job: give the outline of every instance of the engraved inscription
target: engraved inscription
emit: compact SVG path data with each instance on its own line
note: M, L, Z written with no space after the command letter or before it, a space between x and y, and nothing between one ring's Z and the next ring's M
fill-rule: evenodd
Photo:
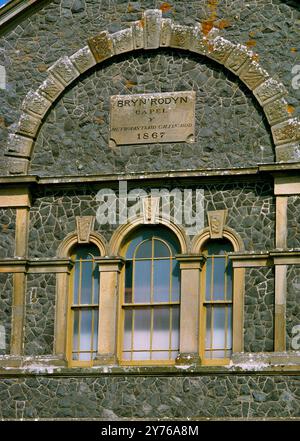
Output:
M129 95L116 95L111 97L110 130L110 145L143 144L152 143L175 142L194 142L195 122L195 91L187 91L185 92L161 93Z

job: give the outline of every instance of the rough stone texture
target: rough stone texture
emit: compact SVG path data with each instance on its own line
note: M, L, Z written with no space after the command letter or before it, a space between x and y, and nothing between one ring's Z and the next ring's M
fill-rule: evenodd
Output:
M23 21L13 30L3 36L0 41L0 64L7 68L7 90L0 90L1 125L0 142L5 144L9 128L13 131L20 112L21 103L30 89L36 89L47 76L46 69L62 56L69 56L86 45L86 39L107 29L112 33L125 28L130 24L141 19L142 10L153 8L160 8L161 1L147 0L141 4L116 0L100 2L96 0L80 2L80 8L74 7L73 2L55 0L36 13L30 16ZM296 90L292 87L292 67L299 63L299 51L295 50L299 38L297 33L299 16L299 7L295 2L287 4L281 0L265 0L259 3L255 0L251 0L246 4L241 0L233 2L218 2L216 6L217 16L214 25L219 27L222 36L236 44L243 44L259 53L259 61L264 69L284 83L291 97L290 103L295 109L291 116L300 115L299 97L300 89ZM198 22L205 23L211 16L211 8L205 0L185 3L180 1L175 1L170 4L170 8L163 8L163 18L171 18L178 23L189 26ZM213 136L222 140L222 134L218 135L212 127ZM5 165L0 169L6 174ZM197 158L201 152L201 147L197 151ZM216 146L215 138L210 144ZM236 145L237 139L232 144Z
M55 304L55 300L56 278L55 274L28 274L27 281L26 306L25 340L25 347L24 345L25 354L33 356L38 355L48 355L53 353L53 349Z
M300 326L300 266L293 265L288 267L287 274L287 292L286 315L286 344L287 350L293 350L297 349L292 345L292 339L297 335L295 334L293 334L292 330L294 326ZM296 344L299 344L299 339L298 338ZM298 331L297 336L299 333Z
M0 355L9 354L10 350L11 326L12 303L13 281L13 275L10 273L0 273L0 327L4 326L5 338L2 333L0 351ZM3 327L1 331L3 332Z
M287 248L300 248L300 196L288 196L287 217L287 233L288 231L287 240Z
M266 121L249 92L242 83L238 81L231 75L224 72L220 66L198 56L162 49L160 54L151 51L146 54L121 55L118 59L96 67L91 74L80 81L60 99L50 112L40 131L35 147L30 173L44 175L83 174L161 170L209 167L232 167L252 165L258 162L269 162L274 160L274 152L271 139L266 127ZM109 135L109 99L111 95L174 91L196 90L196 142L192 144L183 143L122 146L116 151L108 147ZM256 135L254 141L252 134L254 129Z
M197 189L204 191L204 211L219 210L228 208L228 216L226 224L237 232L241 237L245 245L245 249L250 251L257 250L265 251L274 247L274 229L275 209L271 186L268 182L229 184L217 184L201 186L196 186L190 183L184 184L177 182L174 188L174 183L165 179L164 186L158 183L148 187L140 183L128 183L128 193L131 189L142 188L149 194L154 189L161 190L165 189L171 191L176 187L179 191L182 198L184 189L191 189L193 193L192 208L193 206L192 216L196 215L195 197ZM59 245L66 235L76 229L75 216L96 216L100 203L96 199L97 192L101 187L91 186L75 190L57 190L53 192L49 189L36 194L31 210L29 241L29 257L36 257L55 256ZM95 230L101 233L108 242L117 225L100 225L96 219ZM170 216L174 219L174 199L170 197ZM119 189L117 185L111 186L103 184L102 188L110 188L118 194ZM189 227L188 219L183 216L183 225ZM118 202L114 208L117 214L116 220L118 220ZM208 225L206 215L202 228ZM132 201L128 207L136 202Z
M14 257L15 241L15 230L16 214L15 209L9 208L0 208L0 258L10 257Z
M253 418L258 417L279 417L286 418L300 416L299 376L260 376L210 375L192 377L185 376L175 377L117 377L109 376L78 378L57 378L49 376L38 376L19 378L18 380L5 378L0 382L0 418L8 419L19 418L29 419L38 418L101 418L109 421L125 418L157 419L162 418L233 417ZM18 407L20 400L25 402L21 413Z
M274 306L275 302L274 291L274 268L254 268L246 269L244 312L244 352L266 352L274 350Z

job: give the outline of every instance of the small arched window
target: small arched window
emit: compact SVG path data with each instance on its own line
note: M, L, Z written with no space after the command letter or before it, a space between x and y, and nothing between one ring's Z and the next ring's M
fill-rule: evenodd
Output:
M202 312L201 316L202 328L202 350L201 352L204 363L213 360L213 363L225 363L230 357L232 352L233 294L233 274L231 262L227 253L233 251L233 247L230 241L226 239L219 240L208 240L205 244L202 251L206 258L206 262L202 271Z
M70 281L69 315L68 344L68 357L70 365L91 365L93 360L96 356L98 343L98 330L99 292L99 268L95 261L95 257L100 255L98 247L93 244L79 244L72 248L71 255L72 260L75 262L72 271Z
M137 362L142 363L169 363L174 361L179 351L179 320L180 298L180 276L179 263L175 257L180 248L176 237L164 227L153 227L139 229L132 235L125 247L125 254L126 258L124 288L121 301L122 328L121 359L124 363L128 364Z

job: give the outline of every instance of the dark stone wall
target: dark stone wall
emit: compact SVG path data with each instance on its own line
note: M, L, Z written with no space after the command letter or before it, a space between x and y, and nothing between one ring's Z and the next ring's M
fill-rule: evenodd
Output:
M272 146L269 131L261 112L248 92L233 77L211 62L183 54L153 55L149 52L139 56L131 56L117 59L115 64L107 63L104 68L100 68L80 80L72 90L67 91L51 112L40 133L32 172L44 174L82 173L118 170L166 169L169 160L175 168L188 166L195 167L203 166L222 167L273 160ZM21 103L28 91L36 88L46 76L46 69L63 55L70 55L86 45L86 39L106 29L114 32L141 18L141 13L144 9L160 7L163 2L152 0L141 2L131 2L120 0L97 0L73 2L66 0L55 0L47 4L39 11L20 21L16 27L3 33L0 39L0 64L7 68L7 89L0 91L0 142L4 148L9 130L13 132L19 115ZM105 123L107 119L107 97L109 93L133 93L137 91L192 89L194 86L198 92L198 113L197 143L192 146L151 146L145 158L145 147L124 148L119 156L108 150ZM259 54L259 61L269 73L282 81L292 96L288 103L295 109L291 116L300 115L299 91L292 88L292 67L300 62L299 53L296 49L299 41L297 30L300 14L298 2L293 1L273 0L255 1L238 0L233 2L216 2L215 9L216 15L215 26L219 27L222 35L235 43L246 44ZM187 25L211 19L212 7L207 0L189 2L174 1L164 8L163 16ZM4 158L0 167L0 173L6 174ZM59 145L62 135L65 129L64 144ZM224 139L224 126L229 130ZM80 117L82 107L86 117ZM72 148L72 162L68 156Z
M0 331L2 335L0 339L1 343L0 350L0 355L10 354L11 323L12 313L12 306L13 284L13 275L10 273L0 273L0 324L1 328Z
M149 195L151 189L165 189L171 191L175 188L180 190L183 197L183 189L191 189L195 198L196 190L202 190L204 195L204 223L202 228L207 226L207 211L228 208L228 216L226 224L242 237L246 250L266 250L274 247L274 235L275 209L271 186L268 182L207 184L203 185L193 183L171 182L165 180L164 184L156 182L150 186L140 183L128 183L128 192L134 188L144 189ZM29 257L48 257L55 256L59 245L66 235L76 229L76 216L95 215L101 203L96 200L96 195L101 186L84 186L75 190L69 190L65 189L57 190L46 189L35 195L30 214ZM117 225L100 225L96 219L95 230L100 232L108 241ZM107 188L113 189L118 196L119 189L117 185L107 184ZM174 210L173 205L173 200L171 197L171 217ZM197 213L194 200L193 216ZM118 204L116 206L118 212Z
M295 376L239 375L223 375L160 377L146 377L142 376L107 377L71 378L44 376L35 376L16 379L2 379L0 386L0 418L8 419L19 418L100 418L111 421L115 419L130 418L155 419L164 418L239 417L247 418L264 417L277 417L286 418L299 416L300 400L299 377Z
M300 248L300 196L288 196L287 219L287 233L288 231L287 240L287 248Z
M15 245L15 231L16 213L16 209L6 208L0 208L0 258L14 257Z
M38 355L49 355L53 353L54 328L55 312L56 280L56 275L47 273L48 274L28 274L27 279L26 308L25 337L24 349L25 355L37 356Z
M244 352L266 352L274 350L274 306L275 302L274 293L274 268L268 268L263 267L259 268L254 268L246 269L244 311Z
M297 334L293 334L292 330L294 326L300 326L300 265L292 265L288 266L287 275L287 292L286 315L286 342L287 350L296 350L292 346L292 340ZM297 343L300 343L299 338ZM299 332L296 333L299 334Z

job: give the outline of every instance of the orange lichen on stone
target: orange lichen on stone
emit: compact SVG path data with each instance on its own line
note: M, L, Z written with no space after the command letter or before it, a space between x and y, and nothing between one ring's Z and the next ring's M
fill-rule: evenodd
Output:
M225 29L231 27L231 22L227 19L222 19L214 25L216 26L216 27L220 29Z
M292 52L296 52L299 50L295 47L293 47L289 50Z
M258 54L253 54L251 57L252 61L258 62L260 58Z
M202 31L204 35L208 35L208 34L214 26L214 22L210 20L206 20L202 22Z
M250 40L246 42L246 46L249 47L253 47L257 45L255 44L257 44L255 40Z
M37 67L37 69L39 72L43 72L47 71L48 67L46 64L39 64Z
M287 107L287 112L291 114L295 111L295 109L292 105L288 104Z
M136 86L137 83L129 80L127 80L125 84L125 88L126 87L129 89L135 86Z
M127 11L130 13L134 11L134 8L131 4L130 2L128 5Z
M171 8L172 10L172 6L169 3L165 2L164 3L163 2L159 8L162 12L166 12L170 10Z

